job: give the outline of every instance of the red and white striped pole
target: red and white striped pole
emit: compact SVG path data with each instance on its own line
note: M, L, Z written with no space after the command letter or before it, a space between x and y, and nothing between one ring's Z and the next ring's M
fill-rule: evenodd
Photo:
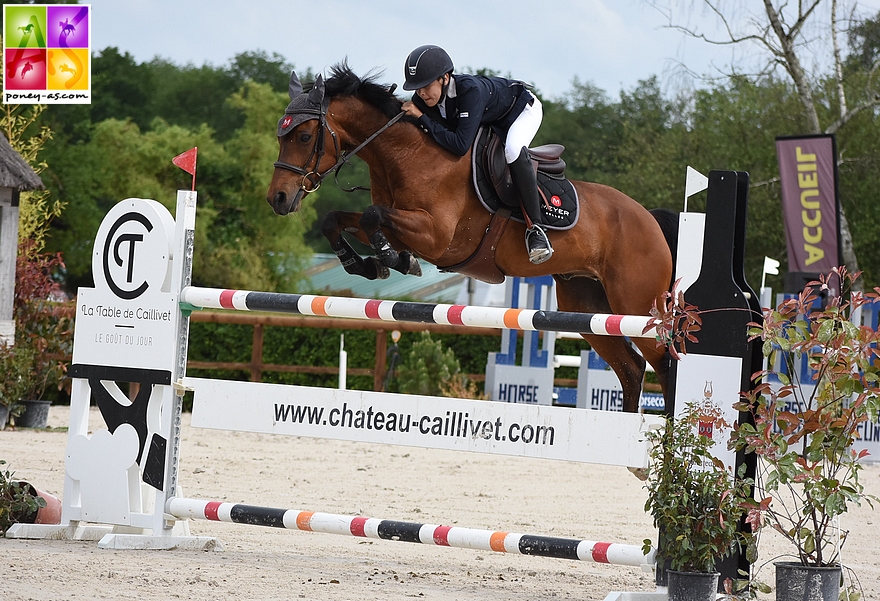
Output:
M232 503L181 498L170 498L166 505L166 513L180 519L196 519L236 523L369 538L530 555L637 567L652 566L655 562L655 550L645 555L640 546L634 545L572 539L418 523L324 513L272 508Z
M399 322L431 323L507 329L573 332L636 338L656 338L656 323L654 317L642 316L584 313L424 303L297 294L291 294L193 287L184 287L180 297L181 302L199 308L226 309L244 311L261 311Z

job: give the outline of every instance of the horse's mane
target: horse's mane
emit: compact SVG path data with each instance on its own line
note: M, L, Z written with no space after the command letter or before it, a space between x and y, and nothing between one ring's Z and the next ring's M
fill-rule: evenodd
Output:
M330 75L325 81L326 94L330 97L343 96L354 96L376 107L389 119L400 113L402 101L395 96L388 85L377 83L378 77L382 74L372 71L362 78L354 73L348 65L346 60L343 61L332 66ZM307 91L311 89L311 85L307 85Z

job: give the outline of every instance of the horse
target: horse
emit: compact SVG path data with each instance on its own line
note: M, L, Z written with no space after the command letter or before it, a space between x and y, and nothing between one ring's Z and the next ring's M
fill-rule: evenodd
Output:
M322 221L322 231L347 272L372 279L387 277L389 267L405 274L421 275L418 257L440 267L459 266L476 254L493 217L480 203L472 183L470 153L460 158L439 147L410 117L404 117L393 86L380 85L375 74L359 77L343 62L333 66L326 81L320 74L306 92L293 72L290 84L290 104L278 125L279 153L266 199L278 216L298 211L305 196L317 189L324 178L342 166L354 152L369 166L371 205L362 212L330 211ZM671 212L654 214L624 193L603 184L573 181L579 201L580 217L571 229L548 232L556 253L545 263L536 266L529 261L524 241L525 225L510 220L500 237L489 245L494 252L493 266L503 275L525 277L552 275L556 283L557 306L560 311L648 315L656 302L659 306L672 283L674 244L678 223ZM649 338L633 340L641 355L622 337L581 335L617 374L622 385L624 412L638 412L646 360L654 367L669 411L673 401L668 393L670 358L665 348ZM343 231L373 248L377 256L360 257L344 236Z

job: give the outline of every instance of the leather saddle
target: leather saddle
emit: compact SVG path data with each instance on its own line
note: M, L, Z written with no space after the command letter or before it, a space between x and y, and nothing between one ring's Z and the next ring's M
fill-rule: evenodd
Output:
M520 198L513 185L508 165L504 155L504 141L502 137L493 133L488 127L483 133L489 137L488 142L484 148L484 166L491 182L499 198L504 205L515 208L520 206ZM538 172L560 176L564 174L566 163L561 157L565 147L560 144L547 144L528 149L529 156Z

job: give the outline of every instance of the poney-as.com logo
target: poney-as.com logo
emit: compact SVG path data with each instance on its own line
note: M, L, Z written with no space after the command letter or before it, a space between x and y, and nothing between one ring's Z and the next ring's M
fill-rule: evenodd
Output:
M3 103L22 104L89 104L91 99L90 33L91 5L34 5L3 5Z

